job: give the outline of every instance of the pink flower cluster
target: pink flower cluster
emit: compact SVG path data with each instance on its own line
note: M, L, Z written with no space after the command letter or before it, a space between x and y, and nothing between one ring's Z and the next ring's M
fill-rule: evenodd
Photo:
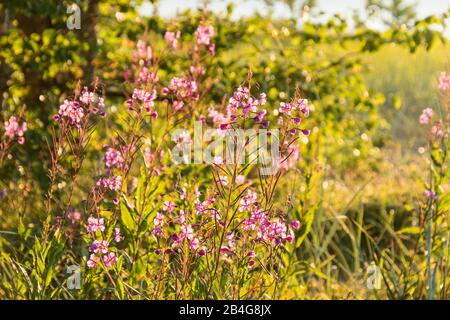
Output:
M450 75L447 75L446 72L443 72L440 74L438 88L443 91L445 91L449 89L450 87Z
M104 222L104 218L97 219L93 217L89 217L88 220L87 231L90 232L96 232L98 231L103 232L105 229Z
M427 108L423 110L422 113L419 118L419 123L422 124L428 124L433 117L434 113L432 109L431 108Z
M192 143L192 140L190 135L186 130L182 130L175 139L175 142L178 144L187 144Z
M87 110L94 114L100 113L101 116L105 116L106 112L104 111L105 107L104 97L98 97L94 92L90 92L87 87L84 87L83 91L78 101L72 100L64 100L64 102L59 108L58 114L54 115L53 118L56 121L67 121L72 126L79 128Z
M261 208L258 201L257 193L249 189L238 201L238 211L251 216L238 223L237 229L231 230L225 230L224 238L219 250L222 257L229 259L244 254L248 268L254 266L256 253L253 249L256 244L261 243L265 245L278 246L294 241L294 230L300 228L300 221L294 220L288 225L279 218L270 218ZM189 218L184 210L179 210L177 215L169 215L175 212L175 203L166 200L163 204L164 214L158 212L153 221L153 227L152 234L158 238L158 248L154 251L158 254L164 253L169 254L180 253L185 244L200 257L206 256L208 249L206 245L202 245L209 233L203 235L205 224L211 223L222 228L226 227L226 223L221 220L215 197L210 195L204 201L200 200L202 193L195 187L194 192L195 198L194 202L196 215ZM181 199L188 200L186 189L182 188L179 193ZM175 232L167 230L175 226ZM201 219L195 223L193 221ZM167 245L166 249L162 248Z
M209 45L210 45L210 40L214 35L214 30L212 26L207 26L200 24L202 25L199 25L195 33L196 39L198 44Z
M196 199L194 200L195 208L195 213L198 215L206 214L209 213L210 217L215 221L221 220L222 218L221 214L220 213L220 209L215 206L216 199L212 196L207 197L207 199L203 201L200 200L201 193L197 191L196 192Z
M436 137L437 138L444 138L448 137L448 132L444 127L442 123L443 122L439 120L432 126L431 131L432 135Z
M25 140L24 134L27 130L27 122L23 121L21 125L18 122L16 117L15 116L11 116L5 123L4 125L5 135L9 137L11 139L15 139L13 138L17 137L17 142L20 144L24 144Z
M153 220L154 226L152 233L157 237L161 237L163 234L163 230L162 228L164 224L164 216L160 213L158 212Z
M166 213L171 213L175 209L175 205L173 201L164 201L163 206L163 211L168 212Z
M244 220L242 224L241 229L246 232L256 231L256 236L252 239L256 242L262 241L267 243L271 243L277 245L283 244L285 242L292 242L294 238L293 231L288 228L286 224L278 219L272 220L267 216L259 206L255 192L248 190L247 195L241 199L239 210L242 211L250 212L250 217ZM294 224L293 227L298 225Z
M264 108L260 110L260 107L266 104L266 93L261 93L258 98L253 97L250 93L249 88L241 86L236 89L229 101L228 105L226 107L226 118L228 122L232 122L239 118L247 118L253 115L252 119L257 123L261 123L266 129L268 126L268 122L263 120L267 112ZM216 112L211 108L208 113L213 116L213 121L223 121L222 115ZM227 130L231 123L221 123L219 127L223 130Z
M211 43L211 39L214 35L214 30L212 26L206 26L202 24L203 25L199 25L195 33L196 40L198 45L206 45L209 53L210 55L214 55L215 53L215 44Z
M437 197L436 193L433 193L435 192L429 190L425 190L423 193L424 196L429 199L433 200L437 199Z
M152 92L148 92L142 89L135 88L132 95L132 99L128 99L127 102L129 111L135 110L135 104L137 104L137 112L142 113L142 107L144 107L146 112L149 114L155 119L158 115L156 111L153 111L154 101L156 100L157 96L156 90L152 90Z
M309 115L308 100L306 99L298 99L297 101L293 102L285 103L287 102L281 102L280 105L279 112L291 116L292 112L296 110L300 110L303 115L307 116Z
M172 32L170 31L166 31L164 38L165 42L169 44L172 49L176 49L178 45L178 39L179 39L181 34L180 31Z
M252 192L249 188L249 190L247 190L247 194L243 196L240 200L239 206L239 210L240 212L247 211L251 211L257 209L258 205L257 196L256 192Z
M186 102L199 100L199 95L198 91L197 84L194 80L189 80L185 78L174 77L172 78L168 87L162 89L163 95L169 95L169 94L173 96L174 100L172 104L175 110L179 110L183 108Z
M93 92L89 92L88 88L86 87L84 87L81 95L79 101L85 105L88 105L94 102L95 96L95 95Z
M121 151L111 147L109 147L105 153L104 158L105 165L107 169L118 168L120 169L122 167L124 160Z
M117 264L118 259L114 252L111 252L107 253L102 256L97 255L93 253L90 256L88 262L87 260L87 265L88 267L93 269L97 267L100 261L103 263L106 268L111 268L116 262Z
M105 178L101 178L97 181L96 186L99 187L113 191L117 191L121 188L122 184L122 180L121 176L111 176L113 177Z
M100 97L95 94L94 92L90 92L86 86L85 86L81 95L79 99L82 104L86 106L84 107L94 114L100 113L101 117L106 115L105 109L104 111L105 107L104 97Z
M68 120L70 125L77 127L80 127L80 124L84 116L84 110L80 104L79 102L75 101L64 100L64 104L60 105L59 110L57 115L54 115L53 119L56 121L63 121L64 119Z
M95 232L103 232L105 229L104 222L104 218L97 219L89 216L88 220L87 231L93 234L94 239L92 243L89 248L89 250L91 253L87 262L87 266L90 268L96 268L101 261L106 268L110 268L116 263L118 259L114 252L109 252L109 242L106 240L99 240L95 239ZM116 242L120 242L123 239L120 232L120 228L115 228L114 233L114 238Z
M197 250L199 247L199 238L194 237L194 233L192 225L186 223L186 217L184 211L180 209L179 217L180 215L180 234L175 233L171 235L170 239L172 240L172 248L178 247L182 244L184 240L187 240L189 244L190 250ZM154 227L152 233L157 237L162 237L163 235L164 217L162 213L157 213L153 221ZM174 211L174 206L173 202L165 202L163 210L167 213Z
M137 80L138 83L153 84L157 83L159 80L159 79L156 73L150 71L147 67L143 66L142 66L139 71L138 75Z
M196 251L199 247L200 240L194 235L194 231L192 225L191 225L184 222L181 225L179 235L175 233L171 237L173 241L172 246L172 248L175 248L181 246L184 241L187 241L190 249ZM182 212L182 215L184 215L184 212Z
M309 116L310 110L308 104L308 99L299 99L294 102L281 102L279 110L280 114L287 116L289 120L294 126L289 132L294 135L297 132L298 128L302 121L302 117L306 117ZM308 136L310 133L310 131L305 129L300 129L303 135Z
M106 240L94 240L89 249L90 252L97 253L102 253L104 254L108 252L109 244Z
M147 46L145 42L141 40L138 40L137 45L137 49L134 54L134 58L137 60L143 59L146 64L148 64L149 63L151 58L152 58L152 50L150 46Z
M434 137L439 138L447 137L448 136L448 132L444 127L441 120L437 120L431 128L431 133ZM433 110L431 108L427 108L422 111L422 113L419 118L419 123L422 124L429 124L433 118L434 114Z
M81 213L77 210L73 208L70 208L67 213L67 217L72 223L73 224L80 220L81 218Z

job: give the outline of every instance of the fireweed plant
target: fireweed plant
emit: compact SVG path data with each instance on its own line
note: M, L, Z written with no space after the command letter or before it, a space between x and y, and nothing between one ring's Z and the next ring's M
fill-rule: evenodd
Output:
M450 103L450 75L444 72L439 76L438 89L442 107L437 110L430 108L424 109L419 119L420 124L428 127L429 165L430 167L428 181L425 183L426 189L423 194L426 200L423 206L424 218L424 236L426 243L426 272L427 278L426 282L427 294L428 299L443 298L449 289L448 277L449 273L449 248L450 238L447 211L449 207L450 201L449 195L444 188L447 182L448 172L448 161L450 117L449 111Z
M49 187L44 200L45 210L42 229L35 233L21 223L18 235L32 243L26 254L18 253L8 261L24 282L13 280L5 291L18 292L29 298L57 297L72 298L134 298L157 299L176 298L231 299L278 297L294 271L287 266L285 257L292 256L299 243L294 240L303 233L302 222L292 217L288 211L274 210L274 195L280 178L300 160L299 139L311 134L302 121L309 115L308 101L301 98L299 89L294 98L268 110L266 95L250 76L218 105L210 105L204 102L212 83L203 65L204 61L215 55L214 27L206 21L202 21L195 32L193 44L183 43L180 30L168 30L164 37L167 46L159 53L142 39L137 42L130 68L123 72L125 99L122 126L108 136L109 142L103 146L103 167L81 203L74 203L74 194L79 187L85 156L98 129L110 115L105 104L105 91L98 80L91 87L79 84L71 97L66 98L53 117L54 127L47 145L50 156ZM213 162L202 159L199 165L176 164L171 160L174 147L193 144L191 136L195 120L214 129L217 136L226 137L234 130L266 131L269 142L276 142L279 149L276 158L263 155L276 170L270 174L265 173L260 162L240 161L246 150L257 136L250 134L231 151L217 145ZM186 73L174 77L167 83L162 83L158 76L158 67L165 55L181 46L190 45L190 65ZM25 142L26 123L20 114L10 118L4 125L0 151L2 160L7 149ZM66 269L72 265L79 267L82 278L78 291L67 290ZM67 180L66 192L58 192L57 184ZM174 138L171 132L180 128L186 128ZM205 149L207 140L196 148ZM231 135L233 142L239 138ZM277 128L276 135L270 133Z
M374 259L380 267L382 279L390 299L408 299L413 298L418 299L422 298L431 299L447 299L450 288L448 280L450 269L449 263L450 233L448 215L450 207L450 196L448 192L449 160L448 156L449 144L448 136L450 121L449 114L450 92L450 76L444 72L439 76L438 87L440 107L434 109L429 107L425 108L421 113L418 120L419 125L425 126L427 138L427 152L424 151L429 169L428 173L423 182L424 189L417 202L417 221L416 225L409 227L408 232L415 235L412 242L412 253L405 259L398 259L393 252L380 252L374 241L373 245L375 249Z

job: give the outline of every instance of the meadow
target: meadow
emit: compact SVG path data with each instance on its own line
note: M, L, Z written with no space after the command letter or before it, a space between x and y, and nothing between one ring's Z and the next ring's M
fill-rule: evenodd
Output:
M377 31L360 22L353 27L339 15L324 19L299 20L257 15L235 20L231 4L222 14L204 9L182 12L170 19L139 15L138 6L122 1L75 1L82 18L77 29L77 10L68 11L59 1L32 1L0 2L0 98L0 299L445 299L450 298L449 161L450 45L442 30L448 22L450 11L423 19L413 18L402 24L393 23ZM261 140L273 149L262 149Z

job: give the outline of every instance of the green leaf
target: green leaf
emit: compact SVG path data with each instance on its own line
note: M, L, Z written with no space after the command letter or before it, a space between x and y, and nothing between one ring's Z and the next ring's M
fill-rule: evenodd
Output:
M439 213L445 213L449 211L450 211L450 193L447 194L442 196L439 201L439 205L438 207Z
M406 227L402 229L397 231L398 234L419 234L420 232L420 228L416 226L417 227Z
M136 230L136 225L134 220L130 209L126 203L128 202L126 201L121 201L120 207L121 213L120 219L122 223L127 229L128 231L132 232Z
M301 225L299 236L297 237L296 244L296 248L300 247L300 246L308 234L311 230L312 224L314 220L314 215L316 208L315 206L312 206L306 213L303 217L301 223L302 221L302 227Z

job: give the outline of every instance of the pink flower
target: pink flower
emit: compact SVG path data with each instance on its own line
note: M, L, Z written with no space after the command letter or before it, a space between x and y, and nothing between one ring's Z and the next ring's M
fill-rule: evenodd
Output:
M19 124L16 117L15 116L11 116L5 123L4 125L5 135L9 137L10 139L14 139L17 135L19 144L24 144L25 140L23 136L25 134L23 133L27 131L27 122L24 121L20 126Z
M143 152L144 160L144 162L147 168L150 168L151 164L154 160L155 158L149 147L146 147Z
M105 97L100 97L98 98L98 102L97 106L101 109L103 109L105 107L104 98Z
M181 229L180 238L183 239L188 238L186 239L190 240L194 237L193 232L192 226L190 225L185 225L187 224L183 225L182 224Z
M140 40L138 40L137 45L137 49L135 53L135 58L138 59L143 59L147 62L151 59L152 55L152 51L151 47L147 46L144 41Z
M177 48L178 42L179 37L180 39L180 31L173 32L167 31L166 32L164 36L165 42L169 44L173 50L174 49Z
M153 230L152 229L152 234L153 234L157 237L161 237L163 235L163 231L161 227L159 226L155 226Z
M154 225L154 228L152 232L155 236L160 237L162 236L163 232L162 226L164 225L164 217L162 214L158 213L157 213L153 221Z
M292 243L292 242L294 239L295 238L291 235L287 235L285 238L285 239L288 243Z
M439 138L443 138L448 136L448 132L443 128L442 123L443 122L439 121L431 128L431 132L435 137Z
M247 191L247 195L243 196L240 200L239 207L239 211L241 212L246 211L250 211L253 207L253 206L257 204L257 196L256 192L251 192L253 191L249 190Z
M437 198L437 195L433 192L429 190L425 190L423 193L425 197L427 197L429 199L433 200Z
M116 243L118 243L123 240L123 236L121 234L120 228L116 227L114 230L114 239Z
M163 206L163 211L164 211L168 213L170 213L174 210L175 206L174 202L170 201L164 201Z
M189 248L192 250L197 250L199 247L199 240L198 238L194 238L189 241Z
M96 268L98 266L97 261L97 259L95 255L93 254L91 254L90 257L87 262L87 266L90 268Z
M160 80L159 79L156 73L152 72L149 71L147 67L143 66L140 70L137 80L138 83L156 83Z
M81 215L79 211L75 209L71 208L68 210L67 217L70 221L71 220L72 223L76 223L75 222L80 220L81 219Z
M147 113L152 114L152 109L154 105L154 101L156 100L157 96L156 90L151 91L153 92L148 92L144 90L135 88L132 95L132 99L140 101L140 103L144 106ZM129 110L133 110L133 100L127 103L129 103ZM140 107L137 112L141 112L142 107L141 109Z
M245 181L245 176L241 175L237 175L237 176L235 180L237 184L243 184Z
M212 26L209 26L199 25L195 33L196 39L198 44L210 45L210 38L214 36L214 30Z
M186 216L184 210L180 210L179 215L180 219L180 223L183 224L186 222Z
M164 224L164 217L161 213L157 213L154 219L154 221L153 221L155 226L163 226Z
M246 118L250 113L257 114L258 112L258 108L266 104L265 94L261 94L259 99L252 96L248 87L239 86L229 100L229 102L226 108L227 115L230 120L233 120L239 117L243 117ZM240 115L239 111L243 111ZM265 114L263 112L262 116Z
M449 89L450 87L450 75L447 75L446 72L442 72L440 75L438 88L443 91L445 91Z
M282 113L289 115L291 114L292 109L292 105L289 103L281 102L280 105L279 112Z
M121 152L111 147L109 147L106 152L104 156L105 166L108 168L112 168L114 167L119 168L123 165L124 159Z
M220 183L225 186L229 185L228 184L228 180L227 176L219 176Z
M199 96L197 84L195 81L184 78L175 77L172 78L168 87L167 88L163 88L162 93L165 95L172 94L176 98L172 106L177 110L181 109L184 105L183 99L198 100Z
M296 220L292 221L291 224L292 228L297 229L300 227L300 221Z
M225 254L225 255L230 252L230 249L226 246L222 246L220 249L220 253Z
M91 104L94 100L95 96L93 92L89 92L87 87L85 86L83 89L82 96L81 94L79 101L86 105Z
M96 185L99 187L110 189L112 191L117 191L121 188L122 184L122 180L121 176L112 176L114 177L106 178L101 178L97 181Z
M208 49L209 54L213 56L214 54L215 56L215 44L209 44Z
M280 105L279 112L287 115L290 116L293 111L297 110L301 112L304 116L308 116L310 112L308 105L308 100L306 99L298 99L297 101L293 102L285 103L287 102L281 102ZM297 120L296 122L298 123L302 120Z
M105 231L104 220L103 218L98 219L94 218L92 216L88 218L88 222L87 231L90 232Z
M192 143L192 140L190 135L186 130L182 130L184 131L181 131L177 138L176 136L175 142L178 144L188 144Z
M78 102L74 101L65 100L64 102L59 108L58 114L53 117L55 121L61 121L65 119L69 120L69 124L78 128L84 116L84 111L83 109Z
M107 268L111 268L118 260L118 259L115 254L116 253L111 252L104 256L103 256L102 260L105 265Z
M309 116L310 110L308 105L309 101L306 99L298 99L296 104L296 108L302 112L304 116Z
M203 66L199 65L200 66L190 66L190 72L194 75L204 75L205 73L205 68Z
M104 254L108 252L109 243L105 240L94 240L89 249L90 252L98 253L102 253Z
M433 117L434 113L432 109L431 108L427 108L423 110L422 113L419 118L419 123L422 124L428 124L432 117Z

